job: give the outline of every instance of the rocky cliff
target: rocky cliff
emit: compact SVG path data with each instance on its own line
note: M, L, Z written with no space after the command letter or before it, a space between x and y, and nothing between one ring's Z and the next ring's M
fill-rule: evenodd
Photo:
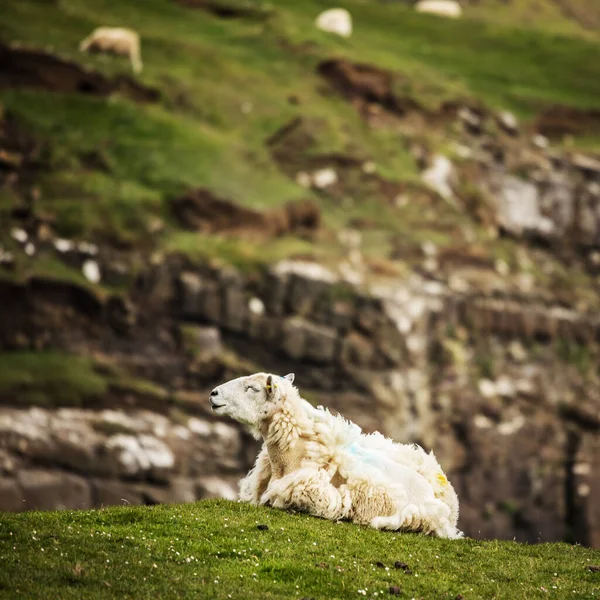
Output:
M79 508L117 503L179 502L214 496L235 497L237 480L251 465L257 446L236 425L213 418L207 406L207 391L216 383L235 374L266 368L276 372L294 371L307 400L340 411L369 431L377 429L402 442L415 441L434 451L452 479L461 499L461 525L468 535L537 541L569 538L592 546L600 544L600 514L594 498L598 487L600 408L597 381L583 375L576 357L577 348L592 353L600 334L599 320L558 307L535 305L522 300L452 292L446 285L417 277L365 293L337 281L334 274L313 264L289 260L259 276L245 277L235 271L168 262L139 277L134 294L125 300L100 299L75 286L31 280L26 284L3 284L2 306L12 307L2 325L4 347L50 347L74 354L85 349L99 364L113 362L157 383L154 391L116 385L103 396L86 398L83 406L20 406L19 397L5 397L0 422L2 510L64 507ZM250 357L241 365L236 356Z

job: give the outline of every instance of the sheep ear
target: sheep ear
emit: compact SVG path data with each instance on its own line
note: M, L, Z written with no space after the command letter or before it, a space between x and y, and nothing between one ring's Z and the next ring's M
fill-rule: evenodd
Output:
M289 373L283 378L289 381L291 383L293 383L295 378L295 374L293 373Z
M267 397L272 398L275 394L275 389L277 386L277 384L274 384L273 381L272 375L268 375L266 385Z

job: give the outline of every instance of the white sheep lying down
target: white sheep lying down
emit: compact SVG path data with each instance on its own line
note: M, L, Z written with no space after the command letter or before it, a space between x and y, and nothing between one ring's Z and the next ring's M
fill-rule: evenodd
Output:
M264 373L233 379L215 388L210 395L210 403L216 415L226 415L247 426L256 438L264 441L253 468L240 483L239 500L284 509L294 509L332 520L349 520L381 529L423 532L445 538L460 538L463 534L457 529L458 513L458 498L433 454L427 454L420 446L395 443L379 433L366 434L355 424L322 408L315 408L302 398L293 384L294 375L280 376Z
M141 56L140 38L137 32L131 29L118 27L98 27L92 31L92 33L80 42L79 50L83 52L92 51L107 52L128 57L135 73L141 73L143 66Z

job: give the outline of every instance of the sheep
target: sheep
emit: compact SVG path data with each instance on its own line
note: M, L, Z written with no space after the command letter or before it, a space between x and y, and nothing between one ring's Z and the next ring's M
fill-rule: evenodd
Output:
M315 408L302 397L293 385L294 375L279 376L265 373L256 374L231 380L213 389L209 399L214 414L230 417L246 426L257 440L264 442L251 470L240 482L239 500L257 505L266 505L282 509L293 509L331 520L347 520L381 529L421 532L455 540L463 535L457 528L459 507L457 496L432 452L428 454L418 445L396 443L379 433L364 434L358 425L321 407Z
M333 33L346 38L350 37L352 34L352 19L351 15L346 9L340 8L332 8L334 9L329 9L319 14L315 21L316 28L329 33Z
M143 66L141 57L140 40L138 33L130 28L97 27L91 34L81 41L79 48L81 52L92 51L111 52L118 55L127 56L130 60L134 73L141 73Z
M416 4L415 8L417 12L428 13L443 17L458 18L462 15L462 9L460 4L454 0L421 0Z

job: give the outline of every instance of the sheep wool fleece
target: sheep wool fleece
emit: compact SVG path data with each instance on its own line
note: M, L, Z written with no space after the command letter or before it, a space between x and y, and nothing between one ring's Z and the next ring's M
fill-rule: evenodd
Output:
M210 395L210 404L216 414L230 417L247 426L256 438L264 443L252 469L240 483L240 500L282 509L293 509L331 520L349 520L376 528L403 531L416 531L454 540L463 536L457 527L459 508L458 497L432 452L427 454L419 445L397 443L379 433L364 434L359 426L321 407L316 408L302 398L293 383L293 374L282 377L264 372L229 381L215 388Z

